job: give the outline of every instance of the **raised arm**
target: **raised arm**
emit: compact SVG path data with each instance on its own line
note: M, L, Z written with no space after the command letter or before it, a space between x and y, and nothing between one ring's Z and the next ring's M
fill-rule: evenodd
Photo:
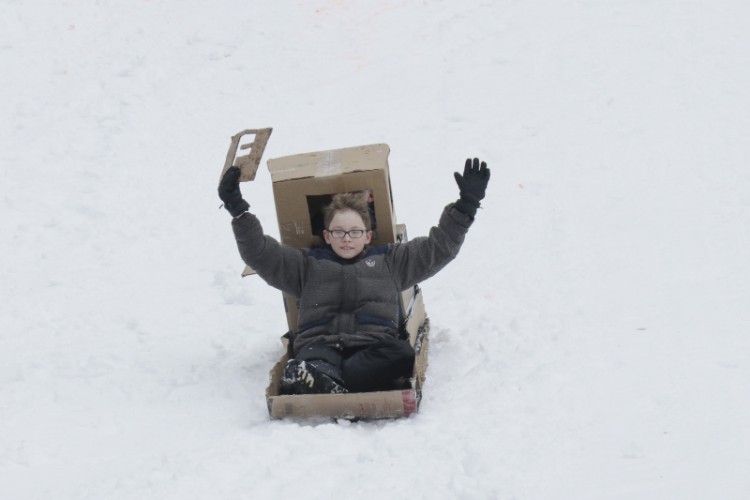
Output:
M455 258L473 221L485 193L490 177L490 171L486 164L475 158L466 160L463 175L455 172L455 178L460 190L460 197L457 201L446 206L437 225L430 230L429 236L416 238L404 244L394 245L388 253L387 262L394 272L400 288L405 289L434 275Z
M264 234L260 222L255 215L249 212L250 204L243 199L239 186L240 169L233 166L227 170L220 183L218 191L220 197L224 203L224 207L233 216L232 225L239 252L244 262L255 270L262 279L272 286L295 296L299 296L301 292L305 261L305 255L303 251L283 245L273 238Z

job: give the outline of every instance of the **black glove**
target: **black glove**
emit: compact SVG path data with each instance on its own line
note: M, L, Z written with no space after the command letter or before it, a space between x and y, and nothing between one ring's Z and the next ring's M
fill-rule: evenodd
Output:
M237 217L248 210L250 206L243 198L239 186L240 168L232 165L225 173L220 182L218 190L218 195L224 203L224 206L233 217Z
M485 193L490 177L490 171L485 162L481 162L481 167L479 159L475 158L466 160L463 176L456 171L454 175L460 190L460 199L455 203L455 207L464 213L473 217L476 215L477 210L480 206L480 201L485 197Z

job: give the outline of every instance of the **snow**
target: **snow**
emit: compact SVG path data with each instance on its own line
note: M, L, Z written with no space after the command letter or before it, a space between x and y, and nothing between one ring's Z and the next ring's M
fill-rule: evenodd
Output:
M496 499L745 499L750 492L750 326L748 249L750 241L750 70L750 4L736 0L590 1L372 1L178 2L174 0L1 1L0 6L0 141L0 218L0 496L10 499L166 499L325 498ZM420 413L408 419L358 423L269 421L264 396L268 370L280 354L285 322L280 295L257 278L243 278L227 212L219 209L216 187L231 136L242 129L274 126L264 158L379 142L388 142L396 212L412 236L425 234L457 191L452 175L470 155L483 158L494 171L487 198L456 262L422 285L433 331L428 377ZM278 235L269 174L265 168L242 190L270 234Z

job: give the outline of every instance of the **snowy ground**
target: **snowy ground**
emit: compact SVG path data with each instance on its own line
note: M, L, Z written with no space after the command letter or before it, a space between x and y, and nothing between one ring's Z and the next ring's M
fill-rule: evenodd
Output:
M750 273L746 260L750 241L750 3L738 0L586 1L236 1L116 0L44 1L0 0L0 222L0 497L10 499L153 499L374 498L445 499L744 499L750 495ZM494 170L488 198L458 260L422 287L434 331L422 411L411 419L370 423L305 423L269 420L263 395L268 370L280 353L285 323L280 295L256 278L239 279L241 268L228 220L214 192L231 135L247 127L275 127L264 158L379 142L389 143L396 212L412 236L425 233L457 191L451 175L468 156L481 156ZM270 234L277 234L270 178L264 166L255 183L242 186Z

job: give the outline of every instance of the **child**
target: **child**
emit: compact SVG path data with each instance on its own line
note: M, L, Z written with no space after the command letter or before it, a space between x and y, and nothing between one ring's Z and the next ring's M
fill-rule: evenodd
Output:
M270 285L299 299L298 327L293 336L293 357L285 367L282 379L282 392L289 394L360 392L392 389L399 379L408 378L412 375L415 353L408 341L399 338L400 292L434 275L456 256L485 194L491 171L476 158L466 160L463 174L455 173L461 198L445 207L438 225L430 230L429 236L414 239L406 243L370 246L372 235L367 201L355 194L337 194L325 211L323 236L327 247L301 250L286 246L264 234L258 219L248 211L249 205L242 197L239 187L240 168L230 167L219 185L219 195L233 218L232 224L241 257Z

